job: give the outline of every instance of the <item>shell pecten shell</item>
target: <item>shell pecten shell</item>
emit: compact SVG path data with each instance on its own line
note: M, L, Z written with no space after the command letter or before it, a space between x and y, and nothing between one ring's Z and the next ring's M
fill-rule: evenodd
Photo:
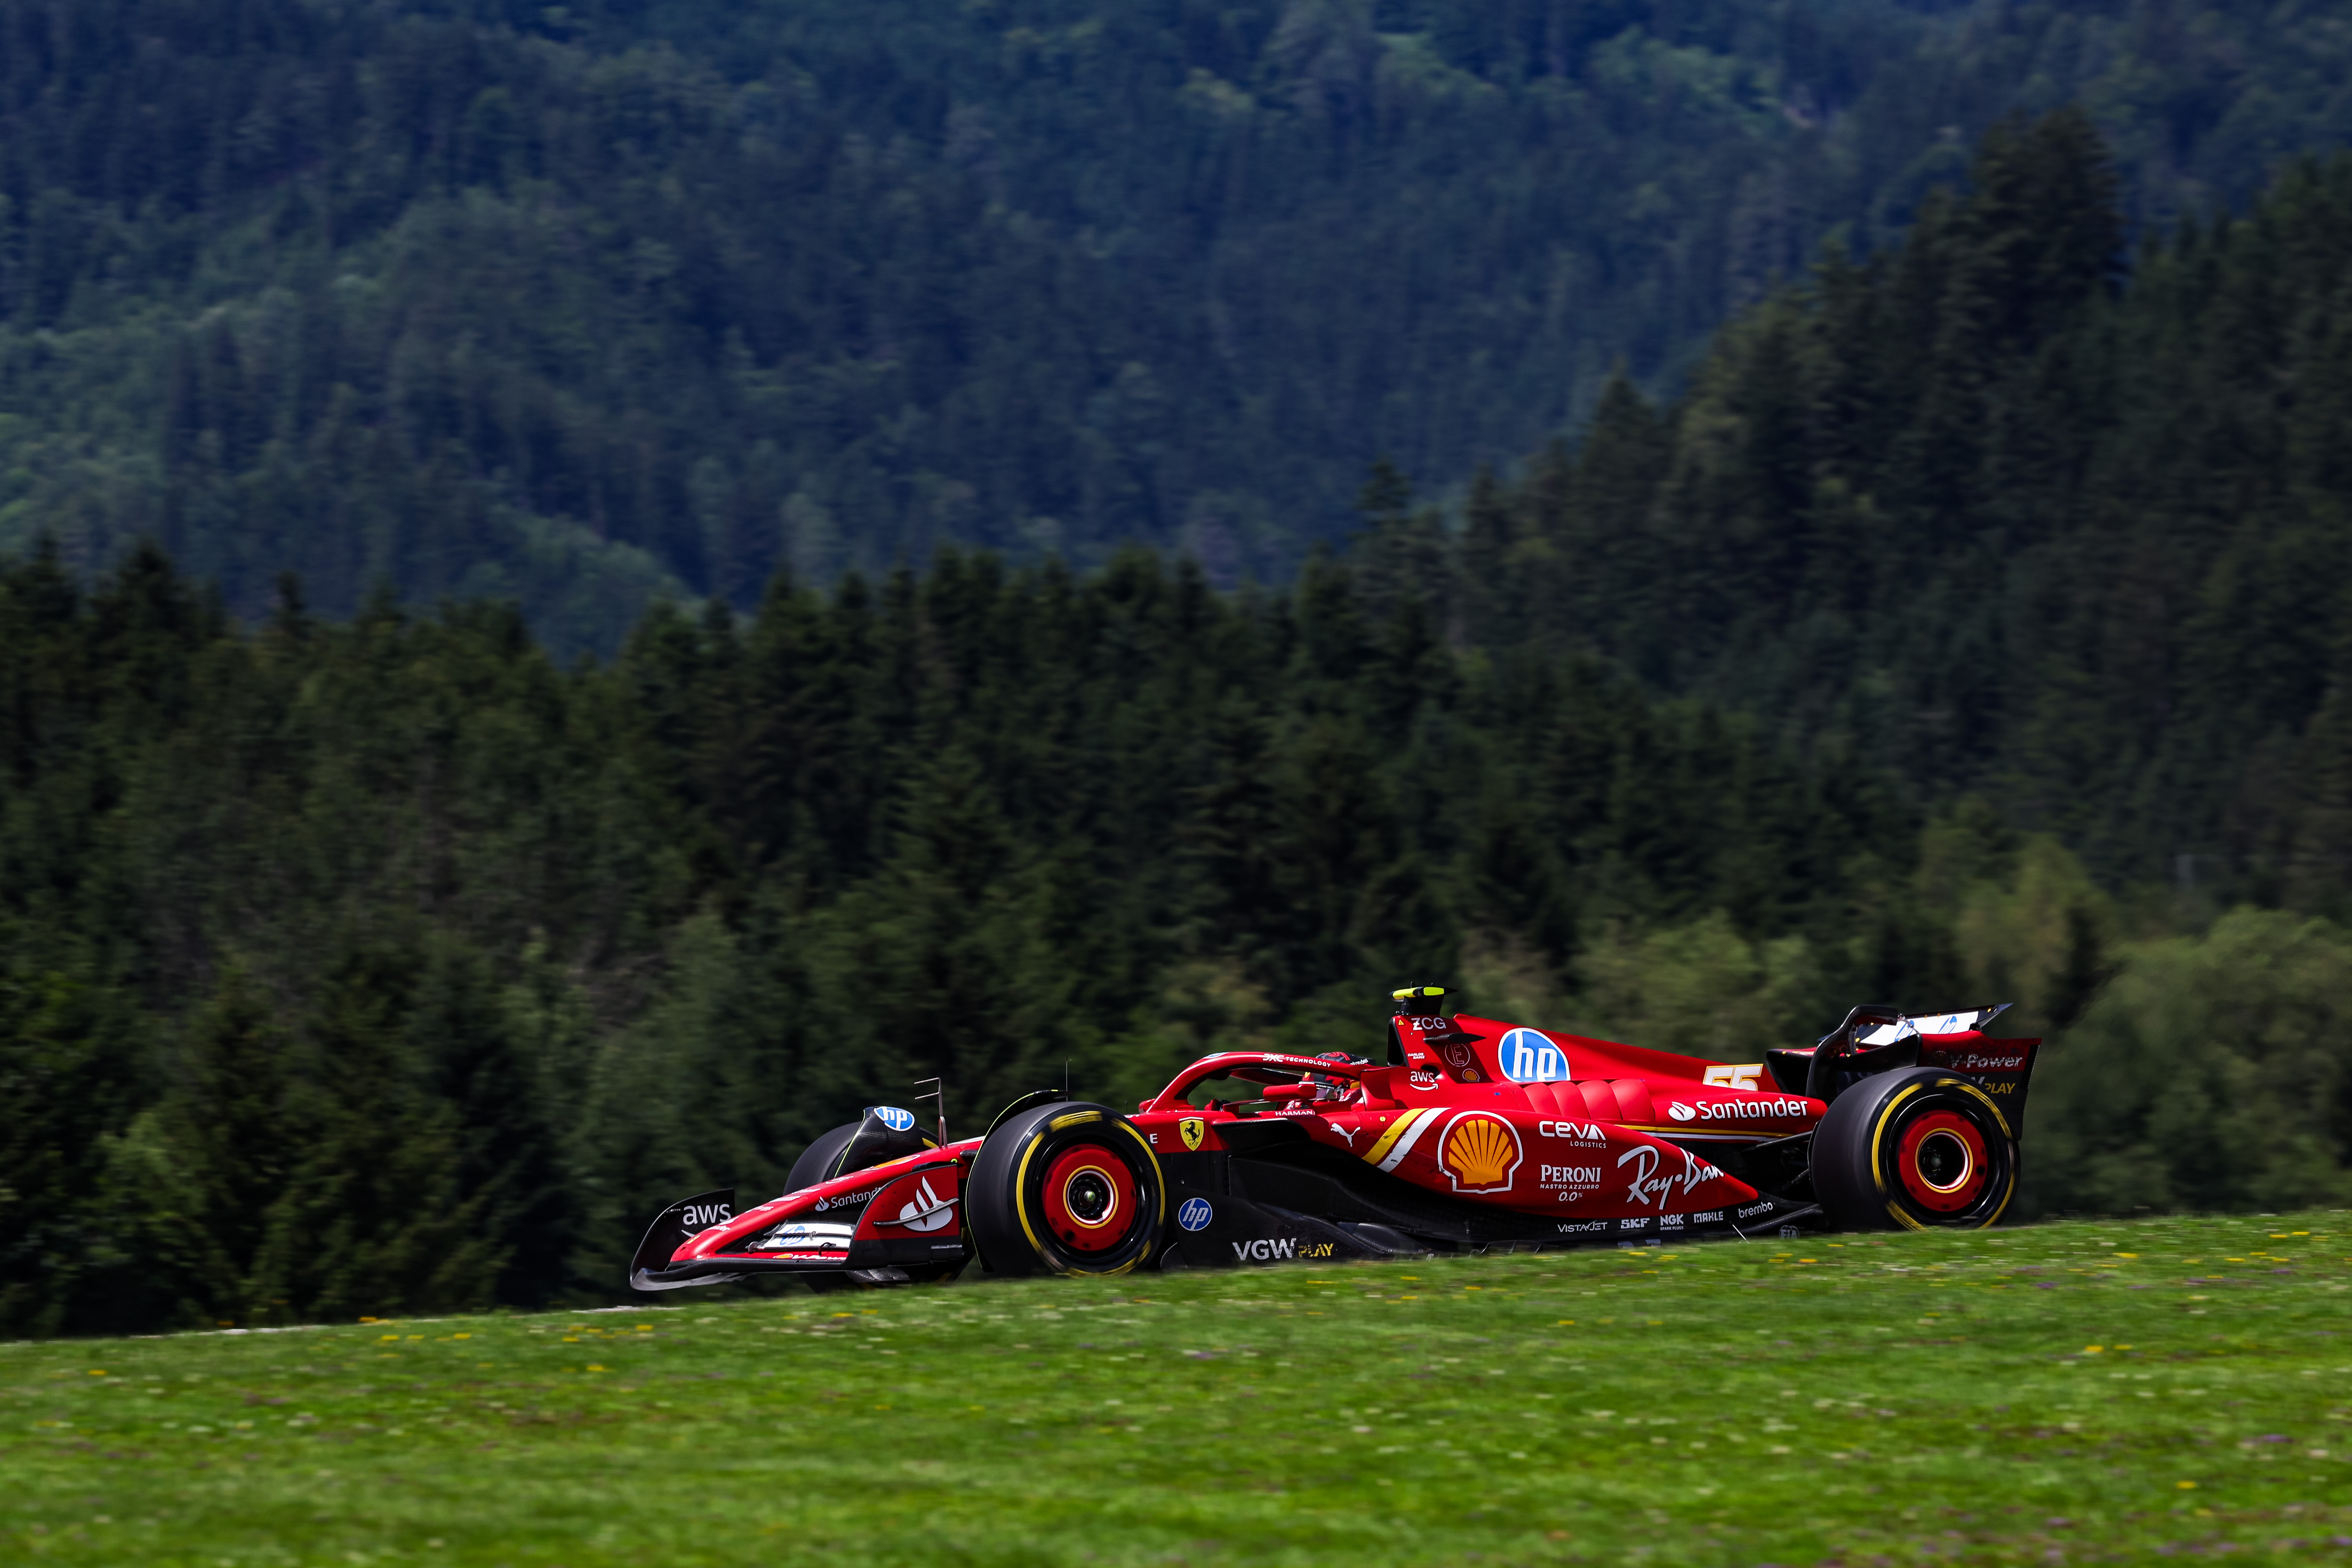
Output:
M1517 1135L1507 1123L1490 1115L1474 1114L1458 1119L1447 1131L1439 1162L1461 1190L1485 1190L1507 1185L1522 1154Z

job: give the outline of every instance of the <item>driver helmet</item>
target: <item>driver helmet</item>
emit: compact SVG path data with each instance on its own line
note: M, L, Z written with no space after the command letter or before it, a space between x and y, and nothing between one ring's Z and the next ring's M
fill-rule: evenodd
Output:
M1310 1071L1305 1075L1306 1080L1315 1087L1315 1102L1322 1103L1345 1100L1360 1087L1354 1079L1333 1074L1318 1074ZM1343 1052L1332 1051L1319 1054L1316 1059L1353 1064L1364 1063L1368 1058L1351 1056Z

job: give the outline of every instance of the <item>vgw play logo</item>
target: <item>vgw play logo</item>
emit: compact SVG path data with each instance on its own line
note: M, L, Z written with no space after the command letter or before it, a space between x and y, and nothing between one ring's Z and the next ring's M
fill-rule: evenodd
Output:
M1563 1051L1538 1029L1513 1028L1503 1037L1496 1049L1499 1064L1506 1077L1518 1082L1565 1082L1570 1078Z

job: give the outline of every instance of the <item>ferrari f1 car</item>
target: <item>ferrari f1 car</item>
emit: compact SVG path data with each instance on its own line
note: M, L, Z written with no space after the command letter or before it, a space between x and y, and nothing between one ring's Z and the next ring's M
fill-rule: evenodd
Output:
M1385 1059L1227 1051L1196 1060L1133 1115L1043 1090L1007 1106L982 1135L952 1142L904 1108L878 1107L815 1140L793 1168L784 1194L739 1212L729 1190L687 1197L657 1216L633 1258L631 1285L647 1292L785 1273L822 1289L946 1279L976 1259L994 1274L1113 1275L1136 1270L1777 1234L1820 1228L1982 1228L2000 1219L2019 1184L2019 1131L2039 1039L1989 1038L1983 1031L2002 1005L1933 1016L1865 1005L1814 1047L1769 1050L1764 1062L1729 1066L1608 1041L1444 1013L1438 987L1397 992ZM1257 1086L1253 1099L1213 1098L1236 1081Z

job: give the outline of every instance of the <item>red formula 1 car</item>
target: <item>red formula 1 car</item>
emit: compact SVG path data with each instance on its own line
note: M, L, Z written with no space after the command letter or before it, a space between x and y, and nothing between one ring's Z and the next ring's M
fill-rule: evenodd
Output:
M1385 1060L1230 1051L1197 1060L1132 1116L1045 1090L1014 1102L981 1136L950 1142L902 1108L880 1107L814 1141L793 1170L785 1194L738 1213L730 1192L703 1193L664 1210L635 1255L630 1283L642 1291L719 1283L763 1272L799 1275L818 1289L947 1279L978 1258L992 1272L1079 1274L1692 1237L1797 1234L1797 1228L1983 1227L1999 1220L2017 1190L2021 1116L2039 1040L1988 1038L1981 1031L2001 1006L1930 1016L1863 1005L1814 1047L1768 1050L1765 1063L1730 1065L1444 1012L1439 989L1398 992ZM1258 1098L1236 1102L1207 1097L1212 1086L1234 1080L1263 1086Z

